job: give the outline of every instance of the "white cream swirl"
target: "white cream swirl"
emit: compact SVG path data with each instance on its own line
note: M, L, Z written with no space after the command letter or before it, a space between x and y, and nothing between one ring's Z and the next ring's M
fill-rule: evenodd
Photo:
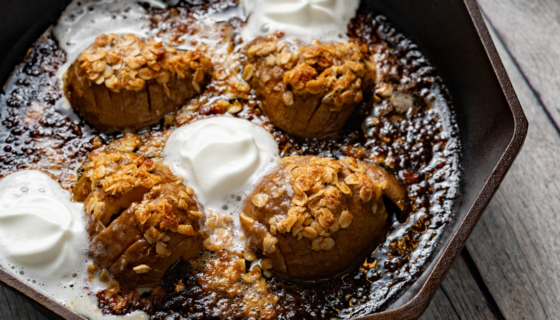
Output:
M69 192L62 189L60 185L45 174L38 171L21 171L10 175L0 181L0 247L5 256L22 266L33 268L47 268L54 271L70 261L76 252L84 252L83 243L80 248L75 248L74 236L83 233L83 224L75 219L75 215L82 212L82 205L71 202Z
M243 39L247 42L275 31L283 31L287 38L293 38L308 41L315 39L326 41L347 41L346 33L348 24L355 15L359 5L359 0L243 0L242 4L248 17L247 25L242 32Z
M89 290L95 292L105 289L106 285L97 281L89 282L87 267L90 261L87 255L89 237L85 229L83 204L72 202L70 192L62 188L59 183L40 171L24 170L12 174L0 180L0 266L47 295L78 313L90 319L102 320L117 319L149 319L144 312L135 312L124 317L104 316L97 306L96 296L90 294Z
M167 142L164 151L164 163L170 166L175 173L187 180L187 184L195 190L199 201L207 208L216 212L229 213L233 219L234 225L239 226L239 220L238 215L241 211L242 201L260 179L269 171L276 166L279 160L278 146L271 134L261 127L244 120L227 116L221 116L197 121L181 127L172 133Z

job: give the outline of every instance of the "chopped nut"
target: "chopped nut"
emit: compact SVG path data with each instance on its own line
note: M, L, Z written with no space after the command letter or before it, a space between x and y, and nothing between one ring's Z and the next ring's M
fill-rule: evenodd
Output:
M121 86L120 85L119 81L115 75L112 75L109 79L105 80L105 84L109 90L115 91L119 90Z
M106 229L106 227L101 223L102 222L98 220L96 224L96 232L98 232L98 233Z
M332 238L328 237L330 238L325 238L321 243L321 248L324 250L330 250L334 247L335 243L335 242Z
M252 64L248 64L244 69L243 72L242 77L245 81L249 81L252 77L254 73L255 69L255 68Z
M266 57L266 64L270 66L275 65L276 63L276 56L272 55L270 55Z
M163 256L164 257L169 255L170 253L168 249L166 244L162 242L157 242L156 245L156 252L159 256Z
M99 281L102 282L106 282L110 280L109 274L107 270L105 269L104 268L101 272L100 276L99 277Z
M97 202L95 205L93 212L93 216L95 220L99 220L104 212L105 204L104 202Z
M393 92L393 87L391 84L385 83L379 83L375 88L374 93L383 97L387 97L391 95Z
M250 87L247 83L240 81L239 80L236 84L236 88L238 91L246 93L250 91L251 88Z
M272 198L276 198L275 199L281 196L285 193L285 190L283 188L280 188L276 189L272 196Z
M91 54L87 55L87 59L90 63L91 62L97 61L103 59L107 55L107 51L104 49L99 49L96 54Z
M123 271L124 271L126 264L126 259L122 258L121 261L120 270Z
M181 234L189 236L193 236L195 233L193 227L190 225L179 225L177 229L177 232Z
M361 198L363 202L369 202L371 199L373 195L373 189L370 187L365 187L365 186L360 189L360 198Z
M160 235L160 233L156 228L152 226L144 233L144 237L147 241L149 244L153 244L158 241L157 240Z
M274 225L270 225L270 231L272 235L277 235L277 227Z
M352 192L350 188L344 182L340 182L336 184L338 188L342 193L347 194L352 194Z
M88 272L95 272L99 269L99 265L96 263L90 263L88 266Z
M151 268L145 264L144 264L134 267L133 270L138 274L143 274L147 273L151 271Z
M356 175L353 174L346 177L345 181L347 185L356 185L360 183Z
M241 277L243 281L248 283L252 283L256 281L260 278L261 278L261 270L258 266L256 267L255 267L249 272L242 275L241 276Z
M103 76L104 75L99 75L97 79L96 78L95 83L99 85L103 84L105 80Z
M286 106L289 106L293 105L294 101L292 92L290 91L285 91L283 95L283 101Z
M278 239L269 234L267 234L263 240L263 250L265 254L272 254L276 250L276 246L275 246L278 241Z
M193 87L197 93L200 93L201 92L201 88L199 84L199 83L194 80L192 80L192 83Z
M293 204L303 207L308 202L308 198L306 193L303 192L299 192L293 197L292 202Z
M200 218L203 216L202 212L196 211L189 211L189 214L195 218L199 219Z
M268 204L269 196L265 194L257 194L253 196L252 202L255 206L260 208L266 206L267 202Z
M194 191L191 187L187 187L187 193L189 196L193 196L194 195Z
M322 248L321 249L321 244L323 240L324 239L320 237L313 240L312 245L312 250L316 251L320 251Z
M232 104L230 108L228 110L229 113L234 114L238 113L239 112L243 109L242 105L238 102L237 102L233 104Z
M105 71L106 63L103 61L98 61L100 60L96 61L92 64L92 70L99 73Z
M155 78L157 83L160 84L165 84L169 82L170 80L170 73L166 71L161 71Z
M319 192L315 193L309 197L307 201L311 201L316 198L320 197L325 193L325 189L321 189Z
M339 224L341 228L345 228L349 227L353 219L353 217L351 213L349 211L345 210L346 211L343 211L339 219Z
M216 227L216 218L212 217L211 217L207 219L206 220L205 227L211 231L215 231L214 230Z
M228 100L220 99L215 102L215 104L226 109L230 106L230 102Z
M324 81L316 80L311 80L306 83L305 87L308 92L312 94L318 94L322 92L323 88Z
M318 236L317 231L314 229L310 227L305 227L302 232L303 236L309 239L316 239Z
M245 250L243 254L244 255L244 259L248 261L254 261L258 258L257 257L254 251L250 250Z

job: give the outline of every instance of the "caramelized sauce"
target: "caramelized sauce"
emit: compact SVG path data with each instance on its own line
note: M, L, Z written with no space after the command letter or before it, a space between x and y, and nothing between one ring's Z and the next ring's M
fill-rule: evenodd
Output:
M55 77L56 70L67 60L64 52L58 48L56 41L47 33L32 46L23 62L17 66L8 82L0 99L0 176L24 169L37 169L50 174L62 183L62 187L69 188L76 180L76 171L93 147L89 142L94 136L92 129L82 120L76 118L72 120L65 115L63 108L57 108L57 104L63 96L60 80Z
M235 116L249 120L271 131L279 144L281 155L317 155L338 158L349 156L379 164L406 185L412 204L412 212L405 222L392 215L392 228L384 242L367 255L361 263L339 276L326 282L310 283L295 283L274 277L266 280L268 292L277 297L273 310L267 309L267 317L282 319L312 319L347 318L382 310L408 285L421 274L437 246L443 231L452 217L453 204L458 195L460 148L453 111L449 105L445 89L436 73L414 43L398 32L381 16L360 12L349 28L349 36L367 45L375 53L379 63L378 78L384 84L375 88L375 94L358 108L343 131L337 136L322 141L293 138L273 127L261 113L252 92L237 95L234 99L228 98L229 106L218 102L226 90L219 82L211 84L207 93L191 102L187 109L165 119L162 124L139 132L145 144L137 151L157 158L167 129L201 118L222 115L232 104L241 107ZM77 179L79 168L90 151L104 143L109 143L122 135L96 137L96 133L82 120L63 108L61 83L54 75L66 59L64 52L58 49L56 41L47 34L35 43L22 63L17 66L0 99L1 116L0 137L0 176L26 168L39 169L56 177L65 188L71 188ZM98 294L99 306L107 313L121 314L135 310L144 310L155 319L248 319L242 298L211 289L202 281L205 265L194 265L190 262L179 262L167 272L158 290L140 295L112 288ZM154 27L160 27L172 16L189 18L234 7L234 2L218 1L185 1L168 10L149 9ZM177 22L167 25L167 36L178 41L181 33L189 32L187 26ZM403 95L398 99L386 93L388 89ZM233 20L233 28L243 23ZM264 315L249 313L256 318ZM412 103L407 109L401 106Z

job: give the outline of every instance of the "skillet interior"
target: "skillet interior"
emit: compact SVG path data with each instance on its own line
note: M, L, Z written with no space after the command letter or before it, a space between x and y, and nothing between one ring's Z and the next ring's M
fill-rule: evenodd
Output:
M426 307L480 215L517 153L526 134L526 121L495 51L490 41L474 1L448 0L364 0L362 6L383 15L416 43L438 71L450 93L458 121L463 158L462 163L465 174L461 183L461 196L455 207L455 217L443 235L442 242L422 276L402 293L400 297L392 303L389 310L370 317L375 318L385 316L400 318L417 317ZM30 46L58 16L68 2L64 0L9 0L0 2L0 82L5 83L16 64L21 60ZM399 308L412 301L414 307L403 314Z

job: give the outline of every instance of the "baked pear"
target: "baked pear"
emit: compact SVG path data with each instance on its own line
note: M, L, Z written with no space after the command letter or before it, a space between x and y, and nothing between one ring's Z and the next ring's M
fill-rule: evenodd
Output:
M168 268L180 258L187 260L200 253L205 236L201 230L205 218L194 199L194 191L183 184L182 180L172 174L169 168L159 162L134 153L118 151L110 148L105 150L96 150L91 153L84 167L84 171L73 192L75 201L83 201L87 224L86 228L90 235L89 255L102 267L107 270L124 286L133 287L157 283Z
M65 93L72 106L83 118L100 131L108 132L139 128L157 123L167 114L183 106L188 99L200 93L212 77L212 62L201 52L196 50L180 51L170 47L165 47L162 43L139 38L131 34L120 35L111 34L98 36L95 41L70 67L65 76Z
M385 208L383 197L387 197L401 209L406 209L406 191L395 179L382 169L374 164L349 158L338 160L327 158L296 156L283 159L278 168L262 179L245 201L241 218L242 227L250 242L258 248L264 256L272 261L272 269L279 275L296 280L307 280L327 278L343 271L355 262L367 249L385 237L389 227L388 213Z
M368 48L362 48L353 42L345 43L329 43L323 44L316 42L310 45L299 46L281 42L272 35L266 38L260 38L249 44L246 53L247 59L244 64L243 77L256 92L257 96L262 102L261 109L274 125L293 135L305 138L320 138L334 134L342 129L358 103L362 101L364 92L374 73L373 64L364 58Z

